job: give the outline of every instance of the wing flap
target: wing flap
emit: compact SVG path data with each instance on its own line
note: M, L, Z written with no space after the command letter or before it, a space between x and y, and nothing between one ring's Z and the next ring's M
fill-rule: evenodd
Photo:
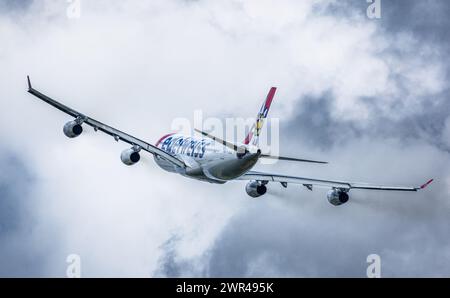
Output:
M285 183L302 184L313 185L321 187L331 187L343 189L349 189L352 187L349 183L338 181L334 181L308 178L274 174L258 172L250 171L237 179L242 180L253 180L264 181Z
M283 175L259 172L250 171L237 179L242 180L252 180L273 182L288 183L307 185L313 185L321 187L328 187L348 190L353 189L375 190L392 191L407 191L414 192L425 188L433 182L433 178L426 183L418 187L398 186L390 186L374 185L361 183L357 183L342 181L338 181L318 179Z

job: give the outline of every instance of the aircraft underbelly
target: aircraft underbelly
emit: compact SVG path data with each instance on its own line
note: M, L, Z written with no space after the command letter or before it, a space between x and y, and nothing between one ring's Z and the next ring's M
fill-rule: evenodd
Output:
M157 165L163 169L163 170L174 173L178 173L176 166L175 166L170 162L158 156L154 156L154 159Z
M177 173L189 178L207 182L214 183L222 184L226 182L219 179L213 177L209 177L204 173L203 168L200 164L196 167L191 168L191 167L185 169L179 168L178 168L171 163L155 155L154 159L157 165L163 169L164 170L173 173Z
M226 181L233 180L242 175L252 168L256 163L258 159L259 155L252 154L240 159L234 158L204 165L203 168L205 175L211 178Z
M244 174L254 166L258 160L259 154L250 154L239 159L234 156L221 156L220 158L216 156L212 156L209 158L200 159L184 158L187 164L192 165L185 169L177 167L162 158L155 156L155 162L163 169L169 172L177 173L190 178L213 183L224 183L230 180L236 179Z

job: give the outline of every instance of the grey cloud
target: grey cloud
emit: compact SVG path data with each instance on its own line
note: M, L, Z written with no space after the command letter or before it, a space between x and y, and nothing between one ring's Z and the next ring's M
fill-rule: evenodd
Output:
M1 274L27 276L64 275L64 256L71 252L80 253L85 276L364 276L368 253L381 254L385 276L448 276L449 262L447 232L449 160L448 151L448 79L443 88L434 86L442 67L448 71L444 56L447 21L433 9L448 10L445 0L422 16L420 7L407 2L383 1L383 18L375 21L365 19L366 2L357 0L345 3L335 1L329 6L316 7L316 14L300 15L310 7L302 1L283 2L274 9L239 3L198 1L180 5L180 1L138 1L122 6L120 1L84 1L81 19L68 21L65 16L66 3L46 1L27 10L9 6L7 12L26 14L24 19L0 19L11 42L0 57L11 73L1 73L1 111L9 111L0 117L0 135L16 154L1 152L0 163L17 173L3 178L0 193L9 199L2 200L2 227ZM322 190L311 192L291 186L286 190L275 184L270 187L269 194L260 200L248 200L240 182L215 187L162 172L148 159L132 168L123 167L117 159L122 145L88 131L76 140L66 140L61 133L61 126L68 118L29 98L25 91L25 70L31 72L36 85L67 103L139 136L154 139L167 130L170 120L201 106L210 115L252 116L260 103L256 96L272 84L280 84L280 94L270 113L283 115L281 141L283 154L304 157L324 157L332 163L325 168L281 163L260 169L329 178L358 179L383 183L418 183L432 174L437 180L430 189L415 195L354 192L349 204L337 209L329 205ZM369 117L343 117L356 104L365 105ZM414 35L412 43L402 44L400 36ZM416 74L428 65L439 70ZM39 134L30 134L38 124L44 127ZM399 93L385 91L391 82ZM373 77L378 91L371 93ZM432 39L426 35L431 29L436 34ZM419 81L429 79L428 85Z
M161 262L161 268L165 268L164 276L208 276L215 277L250 276L261 277L268 276L291 277L365 277L367 265L366 256L375 253L381 256L382 264L382 276L387 277L448 276L450 272L450 242L447 236L449 206L443 185L438 184L430 191L419 198L412 195L404 196L354 193L351 203L343 208L327 207L323 192L308 193L298 190L287 192L277 191L281 187L273 186L268 196L261 199L251 207L236 214L211 246L200 258L186 259L177 254L177 248L171 245ZM199 263L203 265L201 270L196 269ZM280 199L281 192L284 198Z
M0 2L0 13L20 12L27 9L31 4L34 0L3 0L1 1Z
M290 121L282 122L281 127L281 138L280 142L283 144L288 144L294 140L299 140L300 137L302 143L310 147L314 147L322 149L326 149L333 146L338 145L346 140L357 138L361 136L362 131L358 128L356 124L350 121L335 119L332 116L332 110L333 96L328 93L318 98L307 97L302 99L302 104L298 108Z
M46 276L46 265L48 261L48 255L58 244L52 236L58 235L50 229L46 228L42 229L40 221L35 217L35 209L38 204L37 197L34 196L33 191L36 184L34 175L20 157L14 153L4 149L0 149L0 167L1 171L0 176L0 276L6 277L17 276ZM47 233L41 236L40 233Z
M318 96L312 96L304 97L294 114L296 118L284 125L283 130L287 132L287 137L293 137L295 132L299 132L299 136L307 136L301 141L312 142L316 146L332 146L339 135L344 139L357 138L363 135L393 137L404 140L413 139L419 140L423 139L445 151L449 150L448 145L443 142L441 136L445 127L450 108L450 87L446 78L447 84L441 93L414 98L421 103L420 109L409 111L408 102L401 101L401 96L407 96L411 91L404 87L398 98L391 100L392 110L403 117L397 119L385 113L385 101L378 97L361 97L360 101L369 107L370 113L369 123L364 123L364 128L357 122L332 118L332 112L334 99L331 91ZM397 0L395 1L382 1L382 18L373 22L380 26L380 33L395 39L399 33L411 33L417 40L418 48L404 47L400 44L395 47L389 47L380 53L381 58L394 57L399 60L422 55L420 47L431 47L434 52L428 57L422 57L428 64L437 63L445 68L447 76L450 70L450 62L445 58L450 42L448 30L450 26L447 16L450 6L447 1L418 1ZM332 2L328 6L326 12L331 15L337 14L348 17L355 12L364 12L368 4L363 1ZM401 75L389 77L398 86L405 86L405 79ZM429 57L435 57L435 61L426 61Z
M450 25L450 21L447 16L450 12L450 7L446 1L441 0L435 1L431 0L423 1L417 1L397 0L384 3L383 16L381 23L388 31L395 33L403 31L410 32L419 37L425 42L431 42L435 44L440 44L449 45L448 33L448 29Z
M411 110L401 100L394 100L392 110L402 117L393 117L385 112L383 101L375 97L362 97L358 99L369 107L370 119L364 123L332 116L335 100L332 90L316 95L310 95L299 99L291 120L281 122L281 143L285 145L283 154L295 155L298 148L306 148L312 153L315 149L338 162L338 166L329 171L335 175L349 175L364 168L374 171L372 178L391 182L400 177L412 181L412 172L423 171L425 175L434 175L437 179L430 189L416 195L406 194L352 193L352 202L343 209L333 208L318 210L319 204L326 204L323 192L308 193L295 191L286 193L280 198L279 186L273 185L269 195L252 207L242 211L233 217L203 257L204 270L211 276L290 276L331 277L348 276L365 277L367 265L366 257L374 252L381 256L383 276L397 277L406 276L450 276L450 242L447 236L449 223L448 214L450 210L447 181L450 177L449 167L448 126L450 103L449 85L447 80L443 91L430 98L415 98L421 102L421 109ZM431 46L435 51L432 57L445 68L448 73L449 65L444 57L448 46L448 20L445 13L450 7L447 1L432 1L421 3L409 1L383 1L383 15L381 20L377 20L381 33L392 39L402 33L412 34L419 45ZM355 11L365 11L367 4L363 1L355 1L348 3L336 2L320 12L350 18ZM386 48L380 55L401 59L418 54L413 50L400 46ZM402 150L413 152L409 157L411 165L393 173L392 165L402 157ZM177 270L187 276L195 274L190 268L188 260L181 258L183 266ZM344 164L340 157L345 150L350 150L354 164ZM377 164L370 165L366 160L369 154L376 154ZM397 85L403 86L405 77L390 77ZM426 163L429 167L422 169L420 165ZM172 257L177 249L170 249ZM404 88L405 95L410 92ZM366 152L357 152L363 148Z
M440 221L428 223L413 221L407 221L400 215L396 220L379 213L372 217L360 218L348 212L346 220L341 216L313 214L316 219L298 210L296 215L286 208L273 208L256 208L249 213L244 212L227 227L215 245L208 265L211 276L232 276L236 273L240 276L296 276L331 277L348 276L365 277L367 265L366 259L369 254L376 253L382 257L383 276L449 276L450 259L447 253L450 243L445 240L445 229ZM355 224L355 218L362 222ZM410 257L402 260L402 255ZM342 213L338 209L332 212ZM440 226L438 231L433 230Z
M450 148L443 140L445 133L446 122L449 116L450 101L446 100L450 93L443 93L437 104L426 100L422 110L416 113L408 114L400 119L393 119L383 114L379 109L376 98L361 98L370 108L371 121L363 127L358 122L341 119L337 119L332 116L332 109L333 97L329 93L317 98L311 97L303 98L292 119L281 123L281 141L284 145L296 140L312 148L316 147L322 149L339 145L350 140L360 138L364 136L376 138L380 137L389 138L395 138L404 141L425 141L442 150L448 152Z
M187 276L196 277L208 276L208 268L204 266L205 262L207 259L207 252L203 253L200 257L186 259L180 256L178 252L178 247L183 240L181 235L178 233L174 233L160 248L163 252L162 256L158 260L158 266L156 271L152 273L152 276L159 277L183 277Z
M2 171L0 185L1 207L0 226L2 236L20 228L21 221L26 219L29 214L26 214L27 210L23 208L23 204L27 202L27 197L29 200L29 191L34 183L28 170L19 157L11 153L4 152L6 150L1 150L2 153L1 166Z

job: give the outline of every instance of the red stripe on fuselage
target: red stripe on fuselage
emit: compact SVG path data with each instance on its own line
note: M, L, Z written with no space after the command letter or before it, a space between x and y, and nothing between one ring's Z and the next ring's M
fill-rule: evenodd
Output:
M249 145L251 138L252 140L253 134L252 132L249 132L247 136L244 141L245 146L246 145Z
M176 133L169 133L171 134L167 134L160 138L155 145L157 148L161 142L168 137L173 135Z

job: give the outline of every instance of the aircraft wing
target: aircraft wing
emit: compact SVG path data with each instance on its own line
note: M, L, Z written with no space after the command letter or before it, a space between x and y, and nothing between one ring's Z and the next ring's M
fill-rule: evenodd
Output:
M280 182L283 186L287 186L288 183L299 184L303 185L309 189L312 190L313 185L320 187L328 187L345 190L347 191L351 189L380 190L393 191L417 191L425 188L434 180L432 179L423 185L416 187L390 186L378 185L374 185L362 183L357 183L341 181L326 180L291 176L259 172L254 171L250 171L238 178L238 180L254 180L264 182Z
M29 77L27 77L28 81L28 92L39 98L45 102L51 105L65 113L75 118L84 123L93 127L96 131L98 130L103 132L114 137L116 141L121 140L133 146L137 146L141 149L158 156L166 160L179 167L185 168L186 167L185 163L181 160L170 154L150 144L135 137L105 124L87 116L71 108L66 106L55 100L47 96L32 88Z

